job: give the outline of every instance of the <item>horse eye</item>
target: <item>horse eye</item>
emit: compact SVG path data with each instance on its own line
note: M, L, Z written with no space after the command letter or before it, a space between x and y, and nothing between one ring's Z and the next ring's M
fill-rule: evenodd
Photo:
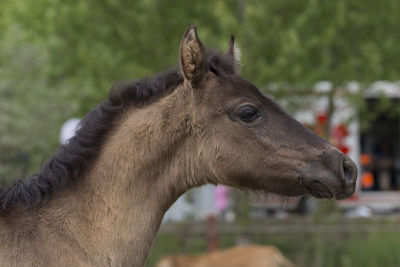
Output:
M260 116L260 115L257 109L250 105L244 105L239 108L237 112L238 116L242 121L246 122L250 122L254 120L258 117Z

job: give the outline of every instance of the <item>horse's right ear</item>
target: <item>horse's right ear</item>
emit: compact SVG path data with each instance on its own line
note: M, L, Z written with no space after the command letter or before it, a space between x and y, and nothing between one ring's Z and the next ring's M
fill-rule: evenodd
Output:
M241 63L240 62L241 53L239 48L237 44L235 44L235 38L232 34L231 36L228 48L224 54L224 55L229 57L230 59L231 57L233 68L235 73L238 73L240 70Z
M205 50L199 39L197 35L196 26L190 26L187 30L183 36L180 46L180 58L181 68L184 78L189 81L193 88L198 87L202 81L207 71L207 59Z

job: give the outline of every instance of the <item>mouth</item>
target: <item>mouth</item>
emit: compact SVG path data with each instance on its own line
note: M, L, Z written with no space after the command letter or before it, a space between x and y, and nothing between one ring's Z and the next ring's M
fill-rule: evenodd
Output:
M305 183L304 181L304 177L301 177L300 180L302 184L306 190L306 192L317 198L321 198L342 200L350 197L354 194L355 188L355 183L352 185L340 190L341 191L335 192L327 186L318 180L314 179L309 182Z
M308 184L304 183L304 178L301 177L300 180L303 186L306 188L307 192L308 193L315 197L320 198L326 198L328 199L337 198L336 196L329 188L319 181L314 179Z
M355 187L353 187L348 190L344 190L344 191L337 194L335 194L335 198L339 200L341 200L346 199L350 197L354 194L355 190Z

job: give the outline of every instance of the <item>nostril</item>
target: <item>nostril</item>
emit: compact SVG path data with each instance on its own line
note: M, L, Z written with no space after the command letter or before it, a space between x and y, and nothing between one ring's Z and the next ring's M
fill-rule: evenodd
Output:
M348 160L344 160L343 163L343 167L344 175L347 181L348 180L353 180L354 167L352 163Z

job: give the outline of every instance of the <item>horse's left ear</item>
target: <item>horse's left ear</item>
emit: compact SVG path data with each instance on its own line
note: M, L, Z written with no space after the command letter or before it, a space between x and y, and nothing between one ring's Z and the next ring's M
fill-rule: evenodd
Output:
M234 71L238 73L240 70L241 62L240 64L241 52L238 46L236 45L235 44L235 38L232 34L229 43L229 45L224 55L230 57L233 62L234 70Z
M191 26L185 33L182 39L180 46L180 59L182 72L185 78L194 88L199 86L206 74L208 67L207 59L205 50L197 35L196 26Z

